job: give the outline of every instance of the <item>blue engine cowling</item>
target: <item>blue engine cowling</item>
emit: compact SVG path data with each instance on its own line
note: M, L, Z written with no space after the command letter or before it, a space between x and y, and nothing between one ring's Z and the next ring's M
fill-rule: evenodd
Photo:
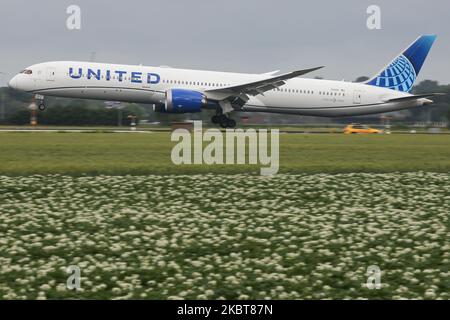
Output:
M164 111L170 113L190 113L201 112L202 107L205 107L208 103L205 95L199 92L190 90L182 89L171 89L166 92L166 97L165 102Z

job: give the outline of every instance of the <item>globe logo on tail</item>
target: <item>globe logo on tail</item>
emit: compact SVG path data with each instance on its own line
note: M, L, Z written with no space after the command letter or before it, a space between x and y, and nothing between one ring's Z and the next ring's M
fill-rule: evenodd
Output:
M400 55L389 65L387 69L382 72L378 77L372 80L370 84L374 85L404 92L408 92L411 90L416 79L416 74L413 66L409 60L403 55Z

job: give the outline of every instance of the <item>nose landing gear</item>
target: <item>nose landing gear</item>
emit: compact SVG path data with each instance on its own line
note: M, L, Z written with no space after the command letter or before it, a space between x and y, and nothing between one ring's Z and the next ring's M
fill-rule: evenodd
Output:
M41 111L43 111L47 108L46 107L44 100L44 96L40 95L35 95L35 97L34 98L38 105L38 109Z

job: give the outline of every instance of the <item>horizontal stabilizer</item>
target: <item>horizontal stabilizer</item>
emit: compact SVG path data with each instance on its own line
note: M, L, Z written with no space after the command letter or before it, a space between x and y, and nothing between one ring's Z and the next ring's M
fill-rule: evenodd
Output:
M427 98L431 97L440 96L446 95L446 93L429 93L427 94L421 94L408 96L397 98L389 99L385 101L388 102L398 102L415 100L423 98Z

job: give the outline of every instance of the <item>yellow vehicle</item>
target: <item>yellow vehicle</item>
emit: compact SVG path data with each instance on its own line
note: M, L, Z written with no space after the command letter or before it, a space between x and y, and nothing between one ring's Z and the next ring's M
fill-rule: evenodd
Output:
M360 134L358 133L365 134L379 134L383 133L383 131L378 129L370 128L369 126L358 124L350 124L344 128L344 133L347 134Z

